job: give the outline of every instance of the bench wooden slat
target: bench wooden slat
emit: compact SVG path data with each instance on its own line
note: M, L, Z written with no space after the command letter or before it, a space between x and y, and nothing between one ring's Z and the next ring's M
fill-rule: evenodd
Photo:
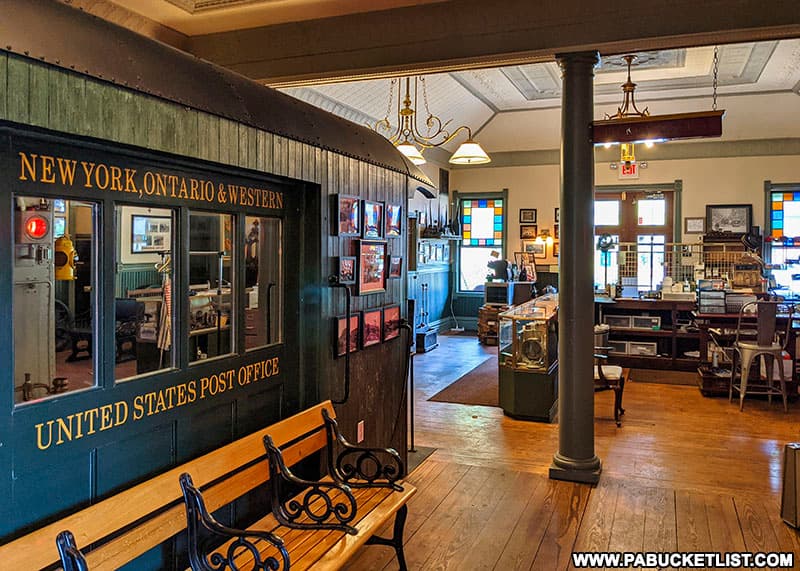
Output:
M196 486L201 487L226 475L234 468L254 461L264 455L263 436L268 433L278 447L282 446L298 437L324 425L322 418L322 408L326 409L333 418L335 414L331 401L326 401L182 465L35 531L0 547L0 560L9 569L22 570L29 569L36 570L60 562L54 539L61 530L68 529L72 531L79 547L94 543L182 498L182 494L178 481L179 475L185 472L191 473Z
M112 571L177 534L186 528L186 514L183 502L142 524L129 532L88 554L86 558L92 571ZM207 489L203 494L208 509L211 513L269 480L268 468L265 459L260 462ZM285 449L283 453L287 463L292 464L327 446L325 431L318 431L308 438Z

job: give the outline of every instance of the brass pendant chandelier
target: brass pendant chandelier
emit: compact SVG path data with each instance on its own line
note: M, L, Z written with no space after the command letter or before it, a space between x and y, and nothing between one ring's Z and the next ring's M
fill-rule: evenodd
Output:
M461 144L449 160L450 164L472 165L489 163L491 159L478 143L473 140L471 129L465 125L459 126L451 132L447 128L452 120L443 121L429 110L425 78L414 76L414 97L412 101L410 88L411 77L391 80L389 88L389 101L385 117L369 127L387 138L410 160L416 165L424 164L426 160L421 153L426 149L441 146L451 141L462 131L466 132L467 140ZM417 124L417 116L418 86L421 82L425 112L428 116L425 120L426 134L422 134ZM392 124L389 119L392 109L395 87L397 92L396 128L392 129ZM404 84L406 93L401 98L401 91Z
M635 92L636 84L631 81L631 65L637 56L631 55L624 56L628 72L627 81L622 85L624 99L616 114L592 123L592 143L605 145L643 142L650 146L655 142L693 138L718 137L722 135L722 121L725 111L716 110L718 66L718 51L715 47L713 65L713 99L712 110L708 111L661 115L651 115L646 107L642 112L637 107L635 101ZM634 154L631 146L629 157Z

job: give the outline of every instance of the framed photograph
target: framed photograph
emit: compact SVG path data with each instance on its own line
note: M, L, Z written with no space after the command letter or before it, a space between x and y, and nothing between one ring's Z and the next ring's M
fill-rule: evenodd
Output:
M389 265L388 278L391 279L400 279L402 276L402 262L403 258L399 256L389 256L389 260L388 265Z
M357 240L357 288L356 295L362 295L385 292L386 288L387 243L383 240L363 240Z
M538 234L538 229L537 225L520 225L520 238L524 240L531 239L535 239Z
M146 216L133 214L131 221L131 254L155 253L171 250L171 233L172 219L167 216Z
M402 230L402 206L398 205L386 204L385 231L387 238L401 236Z
M746 234L750 229L752 218L752 204L735 204L733 205L706 205L706 232L723 233L728 232L736 234Z
M560 248L559 247L559 241L558 243L557 241L553 243L552 248L552 253L553 257L559 257Z
M347 334L346 330L348 321L345 316L335 317L335 356L338 357L345 355L347 343ZM358 345L360 329L360 315L357 313L351 313L349 321L350 337L350 341L349 352L352 353L358 351Z
M361 344L362 348L378 344L382 341L382 324L383 310L379 307L378 309L366 310L362 311L362 327L361 331L362 339Z
M384 206L382 202L364 201L363 202L363 238L380 238L384 236L383 217Z
M336 211L337 215L335 219L339 221L335 233L340 236L361 236L361 201L359 197L340 194L336 196Z
M525 253L532 254L534 258L542 258L546 257L546 242L542 241L529 240L525 240L523 243L523 250Z
M400 309L400 305L392 305L383 308L383 340L385 341L399 337L401 318Z
M533 254L536 244L535 240L522 240L522 249L524 253L529 254Z
M684 234L703 234L705 231L705 218L699 217L685 217L684 220Z
M559 207L556 207L554 210L554 221L556 224L560 223L559 216Z
M339 283L344 284L356 284L356 256L343 256L339 258L338 271Z
M519 222L526 224L535 224L537 221L537 209L520 209L519 214Z
M557 223L555 224L554 225L554 237L556 240L559 239L559 224Z

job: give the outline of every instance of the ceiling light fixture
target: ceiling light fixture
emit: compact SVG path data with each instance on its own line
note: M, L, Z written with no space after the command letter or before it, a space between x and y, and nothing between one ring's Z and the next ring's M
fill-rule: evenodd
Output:
M389 101L385 117L369 127L387 138L412 162L417 166L427 162L421 153L425 149L442 146L453 140L459 132L466 131L467 140L461 144L448 161L453 164L472 165L489 163L491 159L478 143L473 140L471 129L465 125L460 126L451 132L446 129L451 120L443 121L429 111L425 78L414 76L414 99L412 100L410 87L411 77L391 80L389 88ZM417 124L418 83L422 83L422 91L426 117L427 136L421 133ZM397 89L397 106L396 129L392 127L389 117L392 111L395 85ZM400 97L403 83L405 87L405 97Z
M718 51L715 46L713 64L713 102L711 111L696 112L651 116L647 108L640 112L635 103L635 92L636 84L631 81L630 70L636 55L627 55L623 57L627 65L628 77L623 86L624 99L616 114L592 123L592 142L596 144L650 142L657 142L681 139L718 137L722 135L722 118L725 112L716 110L718 67Z

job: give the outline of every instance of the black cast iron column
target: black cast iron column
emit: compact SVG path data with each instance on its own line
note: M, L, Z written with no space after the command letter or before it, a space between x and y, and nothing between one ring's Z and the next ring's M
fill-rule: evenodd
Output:
M550 477L554 479L593 483L599 480L601 463L594 450L593 325L594 308L593 293L593 246L594 151L591 139L591 124L593 120L593 69L600 59L596 51L555 56L562 69L562 121L560 221L559 326L559 447L550 469Z

